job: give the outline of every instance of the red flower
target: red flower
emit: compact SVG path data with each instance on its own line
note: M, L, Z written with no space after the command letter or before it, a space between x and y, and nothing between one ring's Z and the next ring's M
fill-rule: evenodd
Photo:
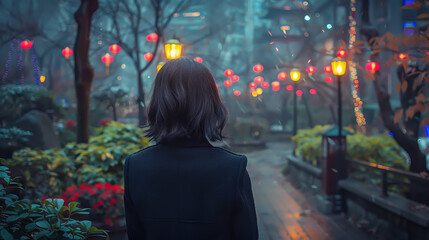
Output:
M98 183L94 185L96 189L102 189L103 188L103 184L99 183Z
M117 185L117 184L113 186L113 190L117 191L121 189L119 185Z
M71 196L70 201L77 201L77 198L76 197L72 197Z
M68 120L65 125L66 125L66 127L70 130L74 130L76 126L77 125L75 121L71 120Z
M111 120L107 119L109 120L100 120L99 123L101 126L105 126L109 123L113 121Z
M50 199L49 198L48 196L43 196L41 199L42 204L46 199Z
M110 201L110 202L112 205L116 203L116 200L112 198Z
M111 190L112 188L111 184L107 182L106 183L105 181L104 186L107 190Z
M110 225L111 223L112 225L112 220L110 218L106 218L105 221L106 223Z
M92 195L96 194L96 191L93 189L89 189L88 192L91 196Z
M79 195L79 192L74 192L73 196L74 195L76 197L80 196Z

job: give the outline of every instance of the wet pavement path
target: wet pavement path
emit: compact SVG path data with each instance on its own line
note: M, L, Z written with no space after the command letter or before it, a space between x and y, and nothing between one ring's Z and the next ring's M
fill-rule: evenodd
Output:
M258 222L260 234L260 240L274 240L287 239L312 240L327 239L344 240L370 239L372 238L347 222L346 218L340 215L333 215L325 216L318 212L314 203L314 197L309 194L304 194L293 187L281 173L282 168L285 162L285 156L291 153L291 145L284 142L277 142L273 143L267 143L267 148L262 150L244 154L248 157L248 170L252 181L252 185L258 217Z

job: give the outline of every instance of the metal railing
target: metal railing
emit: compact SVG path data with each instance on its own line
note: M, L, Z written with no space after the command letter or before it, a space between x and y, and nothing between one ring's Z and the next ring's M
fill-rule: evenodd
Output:
M388 195L388 187L392 185L401 185L408 186L410 190L410 197L412 200L416 200L416 194L426 194L426 198L429 198L429 179L425 178L419 174L407 171L392 168L377 164L364 161L350 159L346 159L347 165L348 165L347 169L353 168L359 172L364 172L364 173L372 175L377 179L381 178L381 195L387 197ZM355 166L360 166L368 169L372 169L375 171L365 171ZM408 180L409 182L402 180L401 181L401 177ZM393 178L388 175L400 176Z

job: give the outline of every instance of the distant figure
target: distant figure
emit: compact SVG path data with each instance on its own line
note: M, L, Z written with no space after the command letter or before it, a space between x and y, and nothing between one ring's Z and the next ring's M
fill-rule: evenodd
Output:
M247 161L246 157L211 145L208 140L215 141L223 139L222 133L226 120L226 110L220 99L214 78L208 69L202 64L188 59L182 58L167 62L156 76L152 97L148 109L148 128L145 134L158 144L129 155L126 160L124 170L125 192L124 198L128 236L130 240L251 240L258 239L258 230L253 197L249 175L246 169Z

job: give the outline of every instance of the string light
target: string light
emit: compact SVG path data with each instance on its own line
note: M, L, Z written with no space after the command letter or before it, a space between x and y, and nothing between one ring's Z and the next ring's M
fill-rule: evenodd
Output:
M354 109L357 124L364 132L365 130L366 121L363 113L362 102L359 95L359 82L357 73L356 64L353 60L353 55L348 65L349 67L351 86L353 100L355 108ZM356 41L356 17L355 19L356 13L356 0L350 0L350 4L351 12L349 18L349 49L353 49L353 45Z

